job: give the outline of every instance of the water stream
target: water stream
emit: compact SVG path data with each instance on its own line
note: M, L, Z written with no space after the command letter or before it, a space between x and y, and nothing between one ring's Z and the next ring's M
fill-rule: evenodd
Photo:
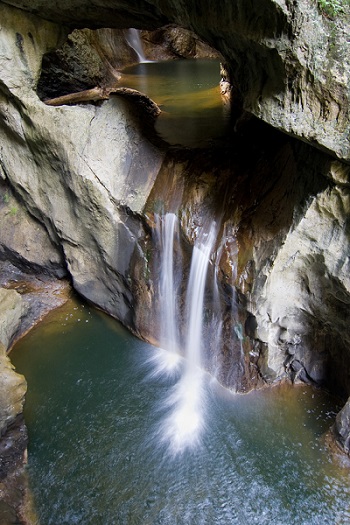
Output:
M127 30L126 39L129 45L135 52L138 58L138 61L141 63L147 62L143 49L142 42L139 31L135 28L131 28Z
M333 400L324 393L306 386L284 387L243 395L234 395L222 388L205 373L202 378L206 396L206 427L199 444L174 455L159 437L167 410L163 403L178 378L168 375L154 376L149 357L158 350L134 338L116 322L84 305L71 303L51 316L17 345L11 356L18 370L26 375L29 385L25 413L30 438L28 471L41 525L232 525L332 525L350 523L350 483L347 469L342 470L330 458L321 438L332 422L336 408ZM180 375L185 365L181 359Z

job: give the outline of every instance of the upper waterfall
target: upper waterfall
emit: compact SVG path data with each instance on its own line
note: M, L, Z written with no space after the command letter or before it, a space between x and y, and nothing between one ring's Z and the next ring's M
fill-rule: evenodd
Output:
M147 60L144 53L141 39L139 30L138 30L134 28L129 28L127 31L126 39L130 47L134 50L137 55L138 59L140 63L145 62L147 62Z

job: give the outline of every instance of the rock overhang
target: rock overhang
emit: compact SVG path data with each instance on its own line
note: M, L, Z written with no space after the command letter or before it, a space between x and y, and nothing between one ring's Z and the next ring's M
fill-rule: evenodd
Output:
M225 1L218 3L208 0L195 1L165 0L139 1L131 3L121 0L69 0L58 3L52 0L34 0L29 3L25 0L5 0L4 2L70 28L88 27L92 28L111 27L122 28L131 27L154 29L170 22L193 31L221 53L228 65L229 77L241 99L243 109L279 129L329 153L340 160L350 164L349 83L350 55L347 51L350 47L347 36L350 32L350 13L346 13L335 20L331 20L323 15L316 2L309 0L290 2L286 0L265 0L258 5L245 0Z

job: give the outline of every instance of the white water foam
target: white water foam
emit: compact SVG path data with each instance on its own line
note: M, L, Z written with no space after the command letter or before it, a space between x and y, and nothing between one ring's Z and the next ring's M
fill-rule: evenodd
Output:
M155 268L159 273L158 299L159 303L159 339L161 348L156 351L148 362L153 366L153 376L165 376L170 377L177 374L180 364L181 358L179 353L178 318L175 283L176 279L174 265L174 248L175 242L178 242L178 217L173 213L168 213L164 215L155 214L155 240L156 248L159 253L159 268Z
M204 410L206 405L205 400L205 393L203 387L203 378L204 372L197 368L194 373L186 371L172 389L168 398L165 400L163 408L170 409L169 415L165 418L161 426L160 435L161 442L166 445L170 454L174 456L187 450L196 447L200 445L202 432L205 426Z
M152 372L150 373L150 377L168 377L166 378L176 377L179 373L182 360L180 354L160 348L156 348L152 356L147 360L147 364L151 366Z

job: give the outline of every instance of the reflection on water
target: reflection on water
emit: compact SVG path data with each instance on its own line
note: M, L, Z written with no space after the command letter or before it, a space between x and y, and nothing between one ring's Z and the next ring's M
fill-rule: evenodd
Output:
M228 124L227 110L223 105L219 89L220 73L219 60L176 60L175 61L142 63L125 69L119 84L143 92L158 104L162 111L156 122L156 129L163 139L172 144L179 144L191 147L197 147L204 146L208 141L222 138L225 134Z
M206 404L206 427L199 445L173 457L159 437L159 430L166 420L167 408L163 402L176 379L172 373L155 374L151 357L160 351L132 337L116 322L86 306L70 305L57 312L16 346L12 358L18 370L26 375L29 386L25 414L29 430L29 470L41 525L197 525L252 525L330 525L350 523L349 497L350 493L349 473L332 464L322 443L322 436L334 418L334 403L324 393L305 387L282 387L246 395L232 395L205 374Z

